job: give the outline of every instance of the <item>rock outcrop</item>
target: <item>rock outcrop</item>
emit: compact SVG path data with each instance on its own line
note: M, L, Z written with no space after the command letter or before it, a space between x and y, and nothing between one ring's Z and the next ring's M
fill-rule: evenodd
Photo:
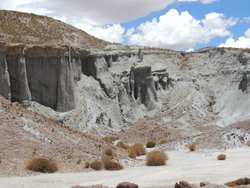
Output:
M154 99L156 102L158 99L157 94L156 92L153 78L151 68L150 66L138 66L136 67L132 67L130 73L130 79L129 77L130 83L130 92L137 101L138 98L141 102L143 104L147 107L149 107L150 103L150 100Z
M9 100L11 98L10 93L11 93L10 88L10 79L8 70L7 66L6 57L6 49L2 48L1 50L0 48L0 72L1 70L0 75L0 94L2 94L4 98L8 99Z
M75 108L75 84L74 77L76 73L73 70L73 66L75 67L79 66L80 54L75 53L66 48L57 48L37 46L35 47L27 47L20 45L16 46L8 46L5 51L1 49L1 65L0 69L1 73L0 78L2 88L0 92L6 98L10 96L11 100L21 102L26 100L29 101L33 100L45 106L47 106L55 110L63 112L68 111ZM8 74L10 79L8 83ZM81 70L81 66L77 68ZM9 86L11 90L7 90Z

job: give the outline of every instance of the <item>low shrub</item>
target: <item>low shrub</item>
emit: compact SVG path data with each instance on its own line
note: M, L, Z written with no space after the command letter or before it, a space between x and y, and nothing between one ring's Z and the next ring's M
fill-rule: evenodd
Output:
M89 168L90 167L90 163L89 162L85 162L84 167L85 168Z
M128 145L121 141L117 143L116 146L120 148L128 150L127 149L130 147Z
M197 146L195 143L191 143L193 144L189 144L188 147L189 151L192 152L196 150Z
M226 160L226 155L224 154L220 154L217 156L217 160Z
M234 181L229 182L224 185L227 185L229 187L235 187L245 185L250 185L250 179L248 178L242 178L238 179Z
M90 167L91 168L95 170L101 170L103 165L101 161L99 160L93 160L95 161L91 162Z
M250 148L250 140L248 141L247 142L247 146L249 146Z
M134 159L138 156L137 155L135 151L136 150L129 149L128 152L128 157Z
M27 169L34 171L45 173L52 173L57 171L58 169L57 163L55 161L48 159L50 160L43 158L34 158L30 160L27 165Z
M153 152L149 152L146 156L146 164L149 166L161 166L166 164L166 160L168 160L168 156L164 153L166 152L160 151L151 151Z
M151 140L152 141L148 141L146 145L146 148L154 148L156 144L156 142Z
M104 150L104 154L110 157L115 157L116 156L116 152L110 147L109 147Z
M120 163L107 159L105 160L103 160L104 168L107 170L122 170L123 169L123 165L120 164Z
M107 137L103 137L102 140L108 143L111 143L119 139L117 136L105 136Z
M161 139L160 144L166 144L167 142L167 140L162 140Z
M136 157L137 156L145 155L146 154L145 147L144 148L143 144L139 144L137 143L133 145L130 147L131 152L135 152L136 153Z

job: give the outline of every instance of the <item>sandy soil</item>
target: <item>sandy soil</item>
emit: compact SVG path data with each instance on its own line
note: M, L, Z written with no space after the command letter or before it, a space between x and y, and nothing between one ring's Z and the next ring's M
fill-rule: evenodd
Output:
M140 187L171 186L177 181L184 180L194 183L198 183L202 181L205 181L222 184L235 179L243 177L250 177L250 168L249 170L250 162L249 158L250 156L250 148L245 147L243 148L232 149L225 151L227 158L225 161L218 161L216 158L219 153L217 152L204 152L202 153L182 151L173 151L168 153L170 159L169 160L167 166L157 167L150 167L144 166L127 168L121 171L106 171L79 173L73 173L41 175L29 177L0 178L0 187L17 188L35 188L33 187L42 188L54 187L61 188L69 188L74 185L84 185L101 184L112 187L116 186L119 182L128 181L136 183L140 185Z

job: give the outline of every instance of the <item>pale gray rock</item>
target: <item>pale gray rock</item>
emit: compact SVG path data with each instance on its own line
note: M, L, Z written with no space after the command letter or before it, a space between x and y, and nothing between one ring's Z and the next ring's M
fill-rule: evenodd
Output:
M9 72L8 71L6 59L6 49L0 49L0 94L5 98L9 100L11 99L10 82Z

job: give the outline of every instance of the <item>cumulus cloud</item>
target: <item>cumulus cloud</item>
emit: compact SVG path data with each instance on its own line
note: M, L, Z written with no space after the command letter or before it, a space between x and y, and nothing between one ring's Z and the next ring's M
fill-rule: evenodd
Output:
M142 24L131 33L129 40L131 44L136 44L149 46L160 47L175 49L187 49L195 47L196 44L201 43L208 43L212 38L217 37L224 37L230 35L228 28L236 24L236 20L232 19L226 19L223 14L213 13L207 14L203 20L198 20L193 17L187 11L179 13L176 9L170 9L167 13L163 15L158 19L154 19Z
M32 2L21 6L23 8L27 7L35 9L42 8L48 10L52 12L49 16L65 16L69 22L73 19L79 19L78 22L83 21L83 18L87 18L96 24L109 24L125 22L144 16L154 11L158 11L163 9L169 4L174 2L175 0L123 0L71 0L70 2L67 0L33 0Z
M234 38L230 37L228 38L224 44L220 44L219 47L228 47L243 48L250 48L250 28L245 32L244 36L239 37L236 41Z
M85 24L81 24L75 25L79 28L82 29L88 33L98 38L111 42L122 43L124 38L125 30L126 29L119 24L115 24L101 27L102 26L94 26L87 24L83 23Z

